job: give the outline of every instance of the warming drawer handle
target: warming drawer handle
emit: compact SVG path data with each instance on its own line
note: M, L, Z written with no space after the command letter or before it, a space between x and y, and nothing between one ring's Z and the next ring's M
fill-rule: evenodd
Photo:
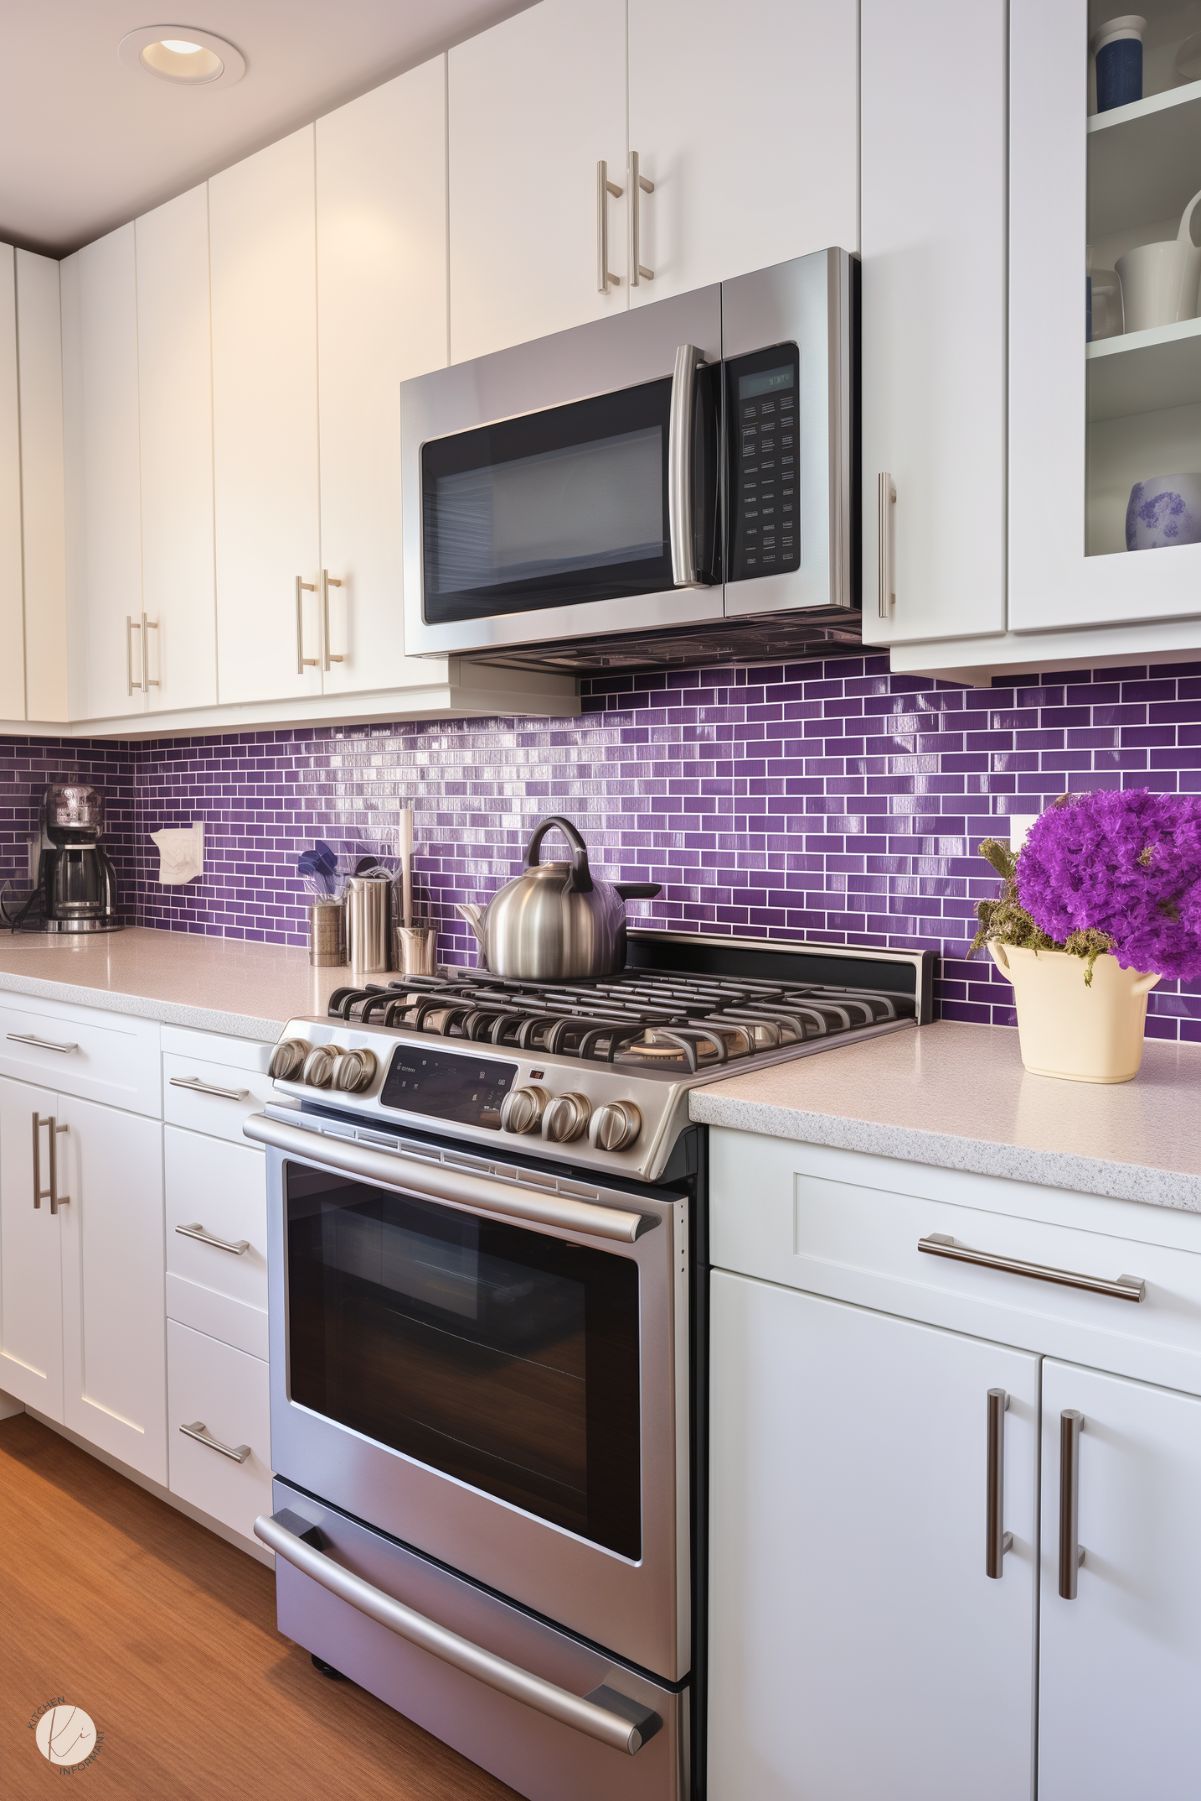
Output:
M302 1160L440 1203L504 1215L538 1226L556 1228L631 1245L656 1221L638 1212L501 1182L444 1164L427 1165L394 1152L377 1150L352 1140L330 1137L255 1113L243 1121L243 1134L255 1141L291 1154Z
M1101 1277L984 1251L959 1244L952 1236L933 1232L920 1239L917 1246L919 1252L979 1266L1139 1304L1145 1299L1145 1281L1125 1273L1114 1278Z
M634 1756L662 1724L659 1714L604 1686L580 1697L498 1656L401 1603L334 1560L283 1523L285 1519L304 1525L298 1515L287 1512L279 1516L259 1516L253 1531L264 1544L322 1586L398 1636L505 1695L617 1751Z

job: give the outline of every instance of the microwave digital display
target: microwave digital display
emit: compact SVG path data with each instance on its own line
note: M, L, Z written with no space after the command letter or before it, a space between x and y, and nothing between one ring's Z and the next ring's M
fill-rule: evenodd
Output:
M792 572L800 567L798 384L799 358L796 344L780 344L728 362L729 528L730 554L726 580L737 581Z

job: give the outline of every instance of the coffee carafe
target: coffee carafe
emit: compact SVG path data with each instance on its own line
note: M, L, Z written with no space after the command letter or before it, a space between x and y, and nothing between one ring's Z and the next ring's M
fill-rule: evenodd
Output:
M104 802L99 790L85 783L54 783L46 790L43 820L48 845L42 847L39 866L39 885L42 899L45 930L64 934L118 930L122 923L117 914L115 877L112 863L101 842L104 820Z

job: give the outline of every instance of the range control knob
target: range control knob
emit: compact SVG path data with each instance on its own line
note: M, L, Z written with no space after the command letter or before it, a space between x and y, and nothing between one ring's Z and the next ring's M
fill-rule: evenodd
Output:
M298 1080L311 1047L305 1040L294 1038L280 1040L273 1049L269 1061L268 1072L271 1078L278 1080Z
M324 1044L315 1047L309 1051L304 1061L301 1080L307 1085L319 1088L327 1088L332 1085L335 1066L340 1053L337 1046L330 1044Z
M508 1093L502 1102L500 1114L501 1128L507 1131L523 1134L536 1131L541 1123L549 1098L546 1091L539 1086L519 1086Z
M612 1101L601 1104L592 1115L589 1127L589 1138L597 1149L616 1152L623 1150L635 1142L641 1129L641 1115L634 1103L627 1101Z
M377 1069L377 1058L371 1050L350 1048L344 1051L338 1057L333 1078L333 1085L338 1090L351 1093L363 1091L370 1086Z
M546 1107L542 1121L543 1135L552 1142L567 1143L579 1138L587 1127L590 1114L588 1099L576 1092L569 1092L552 1098Z

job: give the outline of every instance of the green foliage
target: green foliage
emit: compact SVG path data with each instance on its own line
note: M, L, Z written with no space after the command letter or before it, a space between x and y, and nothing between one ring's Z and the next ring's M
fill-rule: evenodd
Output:
M1112 941L1105 933L1092 929L1073 932L1064 943L1058 943L1043 932L1019 902L1016 880L1018 854L1001 840L990 838L980 843L979 850L1002 880L1001 892L996 899L977 903L978 927L967 955L972 956L991 940L1037 952L1042 950L1063 951L1086 960L1085 981L1090 987L1097 957L1112 950Z

